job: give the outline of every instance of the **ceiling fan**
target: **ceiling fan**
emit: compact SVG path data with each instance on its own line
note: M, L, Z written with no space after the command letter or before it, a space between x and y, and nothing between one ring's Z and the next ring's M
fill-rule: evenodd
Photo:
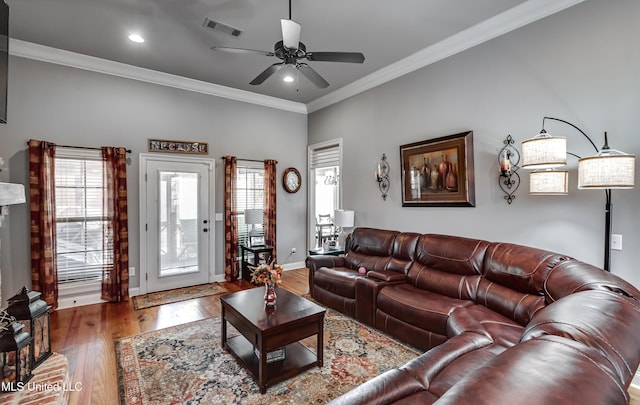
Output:
M291 0L289 0L289 19L281 19L282 36L282 40L275 43L274 47L274 51L264 51L248 49L234 48L213 46L211 49L215 51L222 51L234 53L255 53L271 57L275 56L283 61L270 66L262 72L249 83L252 85L260 85L268 78L282 69L291 67L296 69L316 86L320 88L327 88L330 84L305 62L298 61L305 58L308 61L340 62L349 63L363 63L365 58L363 54L358 52L311 52L306 50L306 46L300 40L301 25L291 19ZM284 81L293 81L292 76L285 76Z

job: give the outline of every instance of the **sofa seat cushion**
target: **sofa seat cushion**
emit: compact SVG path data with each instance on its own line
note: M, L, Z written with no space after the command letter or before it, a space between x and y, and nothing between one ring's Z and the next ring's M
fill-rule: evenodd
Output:
M563 337L546 335L523 342L496 356L483 367L470 372L453 386L436 402L440 405L485 405L525 403L529 405L569 404L629 404L629 397L625 387L601 366L607 361L596 352L578 342Z
M426 290L421 289L409 284L403 283L404 284L390 285L385 287L380 290L376 301L377 309L394 318L398 319L422 329L446 336L447 332L447 321L450 313L456 308L472 305L472 301L461 300L449 297Z
M355 299L355 284L357 279L365 276L355 271L344 267L336 268L329 268L323 267L316 270L314 277L315 288L316 286L321 288L336 295L347 298Z
M493 344L483 347L478 347L471 351L452 358L452 361L437 374L432 377L427 383L429 392L438 397L444 395L450 388L454 386L468 374L485 366L498 355L502 353L505 349L498 345ZM437 350L441 345L431 350Z
M475 305L464 308L470 316L477 320L482 327L496 344L500 345L506 348L512 347L520 341L524 327L512 320L482 305Z

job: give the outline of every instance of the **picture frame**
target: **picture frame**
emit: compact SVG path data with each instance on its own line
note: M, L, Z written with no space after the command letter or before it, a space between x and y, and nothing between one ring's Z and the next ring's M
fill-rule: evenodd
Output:
M178 153L208 155L208 143L204 142L188 141L180 141L156 139L148 138L148 152L155 152Z
M402 196L402 207L455 207L460 206L475 207L474 161L473 142L473 130L456 134L404 145L400 145Z
M258 235L256 236L249 236L249 246L252 247L265 246L265 240L264 235Z

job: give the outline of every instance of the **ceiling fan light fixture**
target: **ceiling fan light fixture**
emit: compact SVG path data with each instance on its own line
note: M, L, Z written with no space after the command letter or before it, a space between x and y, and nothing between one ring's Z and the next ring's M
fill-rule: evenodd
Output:
M283 68L283 73L282 80L286 83L291 83L295 81L297 74L297 68L292 64L286 64Z

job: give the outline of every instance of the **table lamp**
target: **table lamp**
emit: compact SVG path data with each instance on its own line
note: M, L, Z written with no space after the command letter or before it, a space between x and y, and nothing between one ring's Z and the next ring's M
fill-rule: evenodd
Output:
M344 248L346 236L345 228L350 228L354 226L354 210L335 210L334 215L334 222L336 226L340 228L337 244L336 248Z

